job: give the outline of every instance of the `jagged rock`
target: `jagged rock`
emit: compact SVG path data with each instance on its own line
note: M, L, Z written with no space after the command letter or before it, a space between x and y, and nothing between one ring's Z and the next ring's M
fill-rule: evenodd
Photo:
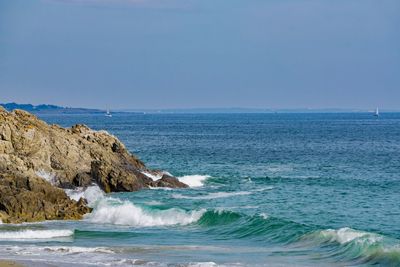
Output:
M152 184L155 187L165 187L180 188L184 188L188 187L187 185L181 182L176 178L167 174L163 174L162 178L156 181L153 181Z
M81 219L84 214L90 212L90 208L86 206L87 203L82 199L77 202L69 198L62 189L54 187L48 182L39 177L31 176L24 176L20 175L14 176L0 174L0 219L4 222L10 222L15 223L36 221L62 219Z
M67 129L54 125L49 125L27 112L20 110L8 112L0 106L0 218L4 221L17 222L50 219L78 219L89 210L84 202L77 203L69 199L61 189L55 188L72 188L91 185L94 181L106 192L136 191L150 186L187 187L176 178L164 175L161 179L155 182L144 173L151 173L140 160L128 152L124 145L115 137L104 131L94 131L84 125L79 124Z

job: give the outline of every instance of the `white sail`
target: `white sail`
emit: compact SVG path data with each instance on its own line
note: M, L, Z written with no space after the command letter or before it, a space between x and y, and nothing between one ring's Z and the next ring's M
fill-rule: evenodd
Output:
M379 116L379 111L378 106L375 111L375 115L374 113L375 116Z

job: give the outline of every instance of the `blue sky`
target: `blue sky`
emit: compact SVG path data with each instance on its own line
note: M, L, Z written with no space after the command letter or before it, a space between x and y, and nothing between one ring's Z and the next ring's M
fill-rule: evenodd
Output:
M197 107L310 108L372 108L400 109L400 1L395 0L169 0L0 0L0 102L47 103L78 107L117 108L190 108Z

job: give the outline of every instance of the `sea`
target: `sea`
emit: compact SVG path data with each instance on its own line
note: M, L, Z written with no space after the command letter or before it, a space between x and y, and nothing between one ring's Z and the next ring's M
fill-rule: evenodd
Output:
M81 221L52 221L33 223L0 225L0 258L20 261L30 266L292 266L400 266L400 113L382 113L378 118L369 113L237 114L151 114L115 113L111 118L100 114L68 115L38 115L45 121L67 127L81 122L96 130L105 130L117 137L150 168L169 172L191 187L186 189L152 188L136 192L104 194L96 185L66 191L73 198L86 197L94 210Z

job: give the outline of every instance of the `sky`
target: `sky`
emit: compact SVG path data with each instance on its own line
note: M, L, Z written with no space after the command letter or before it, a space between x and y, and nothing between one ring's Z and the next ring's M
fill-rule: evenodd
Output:
M43 103L77 107L122 109L215 108L239 107L258 108L325 108L400 109L400 0L103 0L0 0L0 102Z

